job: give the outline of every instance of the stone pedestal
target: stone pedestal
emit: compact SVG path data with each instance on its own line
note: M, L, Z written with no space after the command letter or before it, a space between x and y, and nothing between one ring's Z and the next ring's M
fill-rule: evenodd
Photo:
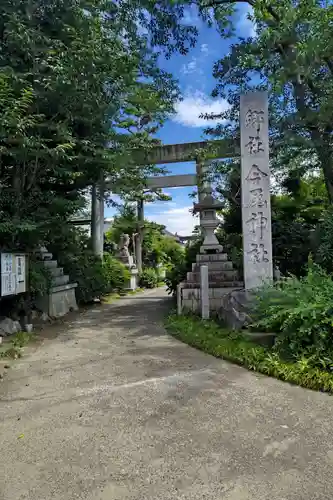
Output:
M138 269L136 268L131 268L130 271L131 275L129 280L125 286L125 289L129 291L133 291L137 289L138 287L138 279L139 281L138 273Z
M48 268L52 276L52 285L49 291L49 293L39 297L34 301L37 308L51 317L60 317L65 315L69 312L78 309L75 292L78 283L70 283L69 276L64 274L62 268L58 267L57 260L54 260L52 254L48 252L46 248L40 248L39 255L44 264L44 266Z
M49 294L44 295L40 297L36 300L36 307L40 310L48 314L48 316L53 318L65 316L68 312L79 309L78 308L76 300L75 290L77 286L77 283L71 284L69 283L64 285L52 287L49 292Z
M226 253L217 253L215 254L197 254L196 261L192 266L192 271L187 274L187 279L180 284L178 295L178 302L181 301L180 306L178 303L178 312L185 310L197 313L201 313L201 297L200 274L200 268L203 264L208 267L208 287L209 311L216 314L221 308L223 297L227 294L233 291L244 287L243 282L239 281L237 271L233 269L233 263L229 261Z

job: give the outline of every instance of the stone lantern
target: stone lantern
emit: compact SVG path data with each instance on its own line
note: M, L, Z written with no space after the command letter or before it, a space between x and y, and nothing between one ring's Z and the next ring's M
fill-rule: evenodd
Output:
M193 213L200 213L200 226L203 232L204 240L202 245L200 248L200 254L222 253L223 249L222 245L220 245L216 236L214 232L217 227L219 223L216 214L216 210L220 210L225 207L220 201L215 200L211 194L207 194L199 203L194 203Z

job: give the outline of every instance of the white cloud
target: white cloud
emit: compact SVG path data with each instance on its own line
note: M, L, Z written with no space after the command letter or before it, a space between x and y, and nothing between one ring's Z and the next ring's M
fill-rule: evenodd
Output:
M176 114L173 118L174 121L183 125L191 127L204 127L209 125L213 122L219 120L206 120L202 118L199 118L200 114L211 113L217 114L226 111L228 107L227 101L220 99L214 100L201 92L197 91L186 96L183 100L178 102L176 106Z
M205 62L206 59L210 52L210 49L208 44L207 43L203 43L200 47L200 54L197 56L192 56L192 57L189 63L183 64L181 71L184 74L189 74L194 73L202 75L204 74L202 67L202 66Z
M191 6L187 6L184 10L184 14L182 19L182 23L188 25L196 26L200 25L200 20L197 7L194 5L189 5Z
M196 57L192 57L191 61L188 63L183 65L181 69L181 73L184 74L198 73L202 74L202 70L198 69L197 64L198 64L198 60Z
M191 235L193 231L195 226L199 224L198 217L192 215L189 211L194 206L183 206L185 207L170 208L170 207L150 215L147 214L147 219L155 222L159 224L165 225L168 230L173 233L177 233L178 235L185 236Z
M253 9L250 5L246 4L242 4L237 10L238 18L237 26L237 30L240 36L247 37L256 37L256 26L254 22L247 17L253 15Z
M201 53L206 54L210 51L209 50L208 44L204 43L203 45L202 43L200 49Z

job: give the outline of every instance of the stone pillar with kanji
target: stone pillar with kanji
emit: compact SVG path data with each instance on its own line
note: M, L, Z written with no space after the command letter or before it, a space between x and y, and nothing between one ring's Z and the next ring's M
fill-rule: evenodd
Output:
M249 290L257 288L264 284L272 282L273 278L272 244L271 225L270 188L268 121L268 97L266 92L252 92L241 96L240 105L241 154L242 219L243 235L243 256L245 289Z

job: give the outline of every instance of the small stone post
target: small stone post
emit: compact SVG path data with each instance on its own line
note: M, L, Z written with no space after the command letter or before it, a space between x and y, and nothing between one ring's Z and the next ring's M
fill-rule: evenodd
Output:
M182 285L180 282L177 286L177 315L181 315L182 313Z
M253 289L273 280L272 249L271 222L270 191L269 148L268 123L268 97L266 92L252 92L241 96L240 106L241 152L241 173L242 207L243 249L245 290Z
M200 268L200 284L201 306L201 313L202 319L209 319L210 314L209 299L209 291L208 270L208 266L203 264Z
M141 199L137 202L137 215L138 225L137 229L136 252L136 264L139 272L143 271L142 270L142 244L143 240L144 220L144 201L145 200Z
M101 178L100 182L93 185L92 190L91 217L91 235L93 252L102 258L103 257L104 239L104 179Z

